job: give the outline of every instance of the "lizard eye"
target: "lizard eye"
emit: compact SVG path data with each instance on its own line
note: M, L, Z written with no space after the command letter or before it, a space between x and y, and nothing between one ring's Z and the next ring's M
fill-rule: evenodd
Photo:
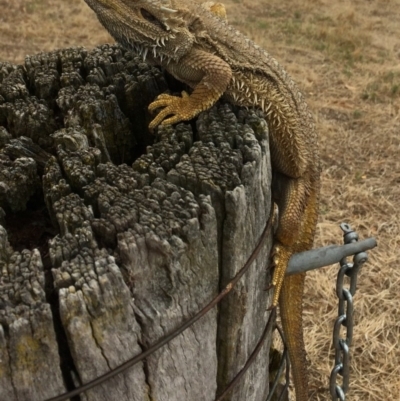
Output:
M141 7L140 11L143 18L149 22L157 26L163 30L165 31L165 28L163 24L153 15L146 10L142 8Z

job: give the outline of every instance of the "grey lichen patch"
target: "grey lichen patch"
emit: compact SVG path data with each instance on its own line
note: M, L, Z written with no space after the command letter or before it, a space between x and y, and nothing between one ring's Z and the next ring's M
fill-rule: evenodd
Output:
M60 369L60 363L50 307L45 300L43 264L38 250L30 251L14 252L8 243L5 229L0 226L0 399L8 400L27 399L39 399L51 397L58 393L65 391ZM42 386L43 380L49 381L47 386ZM51 360L52 364L47 363Z

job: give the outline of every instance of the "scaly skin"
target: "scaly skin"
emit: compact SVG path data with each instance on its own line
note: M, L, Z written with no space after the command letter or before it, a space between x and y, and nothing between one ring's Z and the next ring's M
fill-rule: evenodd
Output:
M209 2L202 5L189 0L84 0L96 13L100 21L120 44L138 53L149 62L163 67L172 75L194 89L190 95L183 93L181 97L162 94L148 107L152 111L161 109L149 126L153 128L160 124L172 124L191 119L210 107L223 95L233 103L244 106L257 107L263 110L269 126L271 154L274 174L273 183L273 196L279 210L279 222L274 244L273 259L275 267L272 283L275 288L272 305L276 306L279 300L283 328L291 359L297 401L306 401L308 397L308 383L306 358L302 331L302 300L305 274L285 277L285 271L291 254L311 249L317 220L320 182L319 159L315 127L306 103L293 81L275 59L233 28L227 24L225 9L222 4Z

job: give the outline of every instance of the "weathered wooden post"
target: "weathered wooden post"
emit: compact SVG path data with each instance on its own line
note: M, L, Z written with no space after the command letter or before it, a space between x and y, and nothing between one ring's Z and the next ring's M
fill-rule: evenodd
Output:
M102 46L91 51L70 49L28 57L23 67L0 63L0 261L0 401L43 401L79 386L118 366L176 328L212 299L246 262L266 225L271 210L270 183L271 177L267 124L252 111L234 110L223 102L200 116L195 123L159 129L156 136L149 134L147 104L168 87L162 72L143 63L117 46ZM181 401L214 400L245 363L260 338L268 318L269 292L265 290L270 280L267 269L272 238L272 233L252 267L220 305L168 344L137 365L76 399L95 401ZM266 341L255 362L227 399L238 401L264 401L268 393L269 341Z

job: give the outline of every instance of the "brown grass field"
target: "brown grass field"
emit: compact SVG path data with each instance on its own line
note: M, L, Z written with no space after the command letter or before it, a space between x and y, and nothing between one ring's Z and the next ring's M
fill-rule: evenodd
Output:
M400 400L400 193L400 0L340 0L336 1L320 0L255 0L251 1L227 0L226 4L230 22L266 49L282 63L303 90L315 117L320 137L320 148L322 163L322 199L315 246L341 243L342 239L339 223L344 221L356 228L361 238L376 236L379 246L370 252L369 262L362 269L355 298L355 323L351 363L350 391L347 399L354 401ZM22 64L25 55L70 46L91 46L112 41L83 0L0 0L0 60ZM337 314L337 302L334 289L337 265L309 273L305 301L305 333L310 364L312 400L329 400L328 380L333 361L331 333L334 320Z

